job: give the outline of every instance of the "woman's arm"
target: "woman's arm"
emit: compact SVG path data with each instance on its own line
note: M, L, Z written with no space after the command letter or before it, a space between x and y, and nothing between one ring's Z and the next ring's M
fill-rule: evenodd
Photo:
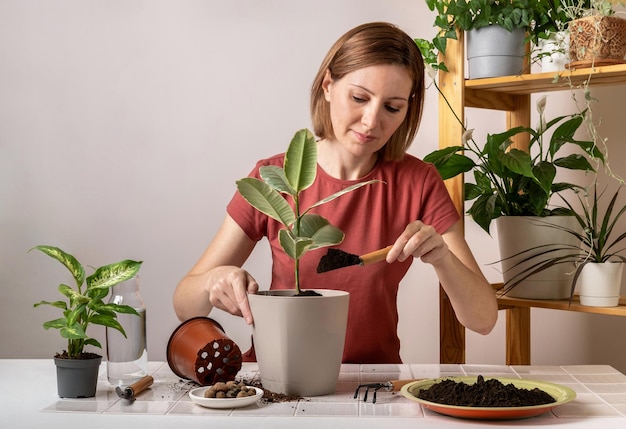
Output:
M497 320L497 312L498 308L494 290L484 276L463 236L461 225L458 221L443 234L439 235L432 227L418 221L410 224L396 241L387 258L388 263L397 260L404 260L411 255L433 266L441 284L449 298L459 322L469 329L481 334L488 334L493 328Z
M248 324L252 324L252 318L247 299L247 292L255 293L259 288L252 275L240 268L247 259L256 245L255 241L251 240L233 219L227 215L221 227L215 237L199 260L191 270L179 283L175 291L173 301L177 317L182 321L195 317L208 315L214 306L235 315L243 316Z

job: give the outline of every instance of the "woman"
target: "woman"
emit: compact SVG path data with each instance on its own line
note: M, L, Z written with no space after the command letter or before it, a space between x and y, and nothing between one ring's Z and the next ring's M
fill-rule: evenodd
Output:
M312 86L311 111L314 131L318 138L318 171L316 183L302 194L301 206L306 207L324 197L357 182L378 179L385 183L366 186L317 208L316 212L344 231L346 240L339 247L348 253L361 254L393 244L385 262L362 266L354 266L318 274L316 268L324 249L309 252L300 262L300 275L303 289L319 287L344 290L350 292L350 307L343 361L357 363L400 363L400 342L397 336L397 289L414 258L432 265L461 323L469 329L484 334L491 332L497 318L497 304L493 290L483 275L465 241L457 212L435 167L405 153L417 133L421 117L424 94L424 64L418 48L406 33L388 23L368 23L350 30L335 43L322 63ZM178 285L174 297L174 307L180 320L206 315L215 307L244 318L249 325L253 322L246 295L258 291L258 285L251 274L241 268L258 241L264 237L269 240L273 261L271 289L293 289L293 261L284 254L276 237L281 224L256 211L237 192L227 207L227 216L217 235L197 263ZM282 154L258 162L250 175L258 178L260 165L283 166Z

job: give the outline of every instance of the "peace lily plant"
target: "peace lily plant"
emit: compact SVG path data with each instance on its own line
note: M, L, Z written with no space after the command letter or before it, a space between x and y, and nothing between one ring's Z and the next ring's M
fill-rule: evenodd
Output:
M236 181L238 191L249 204L259 211L276 220L285 227L279 231L279 242L286 254L294 260L296 294L303 293L300 288L299 263L302 256L308 251L342 243L345 234L338 228L333 225L325 218L310 211L314 208L331 201L358 188L381 181L371 180L350 186L319 201L305 209L300 206L300 194L315 182L317 171L317 144L312 133L304 128L295 134L285 154L283 167L273 166L262 166L259 171L261 179L249 177ZM293 207L289 203L286 197L291 199Z
M472 139L472 130L465 130L462 145L444 148L433 152L424 157L425 161L434 163L444 180L473 170L475 183L465 183L465 200L473 202L468 212L483 230L489 233L491 221L501 216L544 216L560 214L568 214L569 210L563 208L549 209L549 203L552 195L568 189L582 189L577 184L555 181L558 168L586 171L595 171L588 159L583 155L578 153L560 156L560 151L568 146L579 148L590 157L603 162L605 157L592 141L583 141L575 139L575 134L584 120L585 112L562 116L546 121L545 114L546 96L537 101L537 107L540 117L539 124L536 130L528 127L516 127L501 133L489 134L483 147ZM530 143L528 152L512 147L511 137L521 133L529 133ZM554 128L548 140L547 132Z
M110 288L123 281L133 278L138 272L142 262L126 260L97 268L93 274L87 277L83 265L73 256L57 247L43 245L39 245L30 250L37 250L55 259L67 268L73 277L75 288L65 284L59 284L58 290L65 298L65 300L37 302L34 306L48 305L61 309L64 315L60 318L48 321L43 324L44 329L58 329L61 336L67 340L66 357L70 359L80 358L86 345L102 348L100 342L87 335L87 329L92 323L116 329L126 337L124 329L117 320L116 313L122 313L139 315L132 306L103 302L104 298L108 295Z

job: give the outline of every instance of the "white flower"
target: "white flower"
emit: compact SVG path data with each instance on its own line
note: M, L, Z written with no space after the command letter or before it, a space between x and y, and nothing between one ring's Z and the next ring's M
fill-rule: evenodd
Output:
M536 104L537 104L537 109L540 115L543 115L545 108L547 100L547 96L544 95L539 99L538 100Z
M466 129L462 136L462 145L465 146L467 142L468 141L472 139L474 129Z

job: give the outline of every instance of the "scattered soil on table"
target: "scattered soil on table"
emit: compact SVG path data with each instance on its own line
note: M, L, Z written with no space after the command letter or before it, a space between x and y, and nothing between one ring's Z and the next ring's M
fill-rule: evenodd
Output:
M485 380L483 376L479 375L475 384L468 384L451 380L444 380L432 385L427 389L421 389L416 396L421 399L436 403L448 405L475 407L517 407L542 405L557 402L554 398L547 393L537 388L531 389L518 388L512 384L505 385L498 380L494 379Z
M263 387L260 381L256 380L242 380L246 385L256 387L262 389L264 392L263 396L261 400L264 403L296 402L303 399L305 399L298 395L290 395L279 393L273 392Z
M321 258L317 268L317 272L321 273L336 269L360 264L361 260L359 256L355 255L342 251L338 249L329 249L326 255Z

